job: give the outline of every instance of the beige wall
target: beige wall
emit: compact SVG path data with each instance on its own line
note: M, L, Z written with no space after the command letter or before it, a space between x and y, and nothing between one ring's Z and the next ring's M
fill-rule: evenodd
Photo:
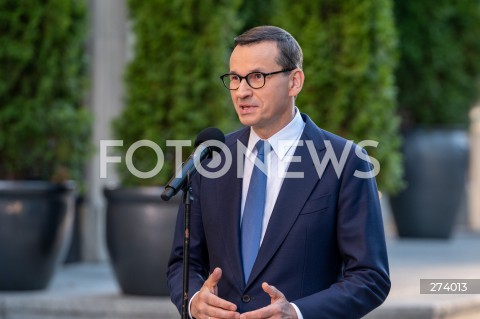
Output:
M88 168L87 185L87 201L82 218L82 256L84 260L91 261L103 260L107 258L105 243L105 205L102 190L106 184L116 183L117 179L111 164L109 167L107 179L100 179L99 150L100 139L112 139L110 128L111 119L117 115L122 108L123 85L122 80L124 68L129 50L128 45L128 29L126 7L125 0L89 0L90 20L90 36L89 47L91 74L90 78L91 90L89 104L94 115L93 142L95 153L91 160Z
M470 113L471 122L470 133L470 158L469 181L469 222L470 226L473 230L480 231L480 104L473 108Z

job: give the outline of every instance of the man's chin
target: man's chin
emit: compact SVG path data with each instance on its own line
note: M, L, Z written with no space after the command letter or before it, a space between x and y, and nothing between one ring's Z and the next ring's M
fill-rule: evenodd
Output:
M245 115L238 115L239 120L242 125L246 126L250 126L250 127L255 125L256 123L256 122L251 116Z

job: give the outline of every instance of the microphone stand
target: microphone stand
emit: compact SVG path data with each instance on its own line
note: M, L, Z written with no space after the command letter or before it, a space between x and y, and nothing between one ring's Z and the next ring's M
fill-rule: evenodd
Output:
M183 262L183 290L182 297L183 295L182 306L182 319L189 319L188 302L189 277L190 247L190 222L191 202L193 201L191 184L190 181L190 175L188 170L187 175L187 181L183 190L184 216L184 223Z

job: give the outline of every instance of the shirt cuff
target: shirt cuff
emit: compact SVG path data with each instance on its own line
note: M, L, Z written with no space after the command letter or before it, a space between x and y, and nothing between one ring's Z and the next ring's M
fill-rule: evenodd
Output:
M299 309L294 303L289 303L292 305L296 312L298 319L303 319L303 316Z
M191 298L188 305L188 312L190 319L194 319L191 314L191 304L196 295L201 291L197 291ZM303 317L301 318L303 319Z

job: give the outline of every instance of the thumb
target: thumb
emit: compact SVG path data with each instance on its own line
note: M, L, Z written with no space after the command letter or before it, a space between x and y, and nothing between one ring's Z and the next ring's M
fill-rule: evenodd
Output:
M205 281L204 285L209 288L210 292L215 293L216 291L216 287L222 276L222 272L221 268L218 267L214 269L214 271L210 274L209 278Z
M282 299L285 298L282 292L280 292L277 288L265 282L262 284L262 289L270 296L271 300L272 303L278 300L278 299Z

